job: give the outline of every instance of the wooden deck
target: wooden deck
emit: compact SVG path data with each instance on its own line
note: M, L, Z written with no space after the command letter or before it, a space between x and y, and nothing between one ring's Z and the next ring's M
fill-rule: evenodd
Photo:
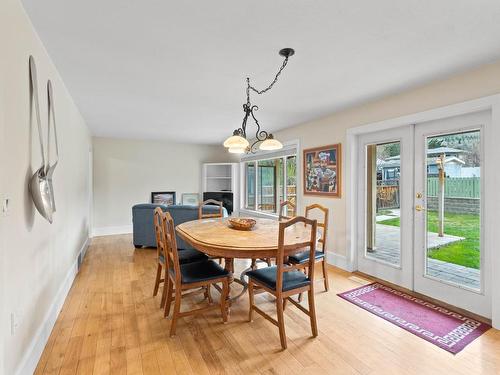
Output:
M359 286L359 278L335 268L330 268L330 292L324 293L318 283L316 301L319 331L317 339L310 338L310 328L308 318L291 305L286 308L285 317L289 349L281 352L278 330L261 316L255 316L253 323L247 323L248 301L246 297L240 299L232 308L228 324L222 324L220 314L215 310L201 316L184 318L179 321L176 338L168 338L169 320L162 317L158 298L152 297L155 268L155 249L134 250L130 236L108 236L94 239L57 322L37 368L36 374L175 374L408 374L465 374L500 374L500 331L490 330L455 356L337 297L336 293ZM274 307L270 296L258 295L255 300L266 312L274 313ZM193 304L202 302L200 296L194 296L187 302ZM245 263L237 263L240 269L245 268Z

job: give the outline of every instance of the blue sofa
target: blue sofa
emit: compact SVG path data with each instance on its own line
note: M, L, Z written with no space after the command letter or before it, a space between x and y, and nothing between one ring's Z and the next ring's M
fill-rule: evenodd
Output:
M180 205L167 206L155 204L137 204L132 207L133 233L133 243L136 248L143 247L157 247L153 221L154 209L160 206L164 212L168 211L171 215L175 225L198 219L198 206ZM193 248L189 245L177 235L177 245L179 250L191 249ZM207 205L203 207L203 213L218 213L219 206ZM224 217L227 217L227 212L224 207Z

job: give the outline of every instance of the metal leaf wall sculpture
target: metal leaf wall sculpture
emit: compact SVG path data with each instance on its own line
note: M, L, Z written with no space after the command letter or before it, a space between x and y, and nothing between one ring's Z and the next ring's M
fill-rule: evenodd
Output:
M54 110L51 81L47 82L48 104L48 131L47 148L50 152L50 126L53 122L56 154L56 160L54 164L50 166L50 157L48 152L46 164L41 120L40 117L40 110L38 96L37 73L34 58L30 55L29 60L30 90L31 98L35 108L35 114L40 145L42 164L34 173L29 182L29 190L36 208L43 217L51 223L53 222L53 214L55 211L55 205L54 192L52 180L53 173L58 161L58 149L56 128Z
M46 174L49 186L50 193L51 199L52 211L55 212L56 210L55 199L54 195L53 182L52 180L54 171L58 163L59 159L59 154L57 136L55 115L53 94L52 85L50 80L48 80L47 85L48 107L48 123L47 146L47 163ZM53 128L55 148L55 154L56 158L54 164L50 164L50 152L51 128L51 124L53 124Z

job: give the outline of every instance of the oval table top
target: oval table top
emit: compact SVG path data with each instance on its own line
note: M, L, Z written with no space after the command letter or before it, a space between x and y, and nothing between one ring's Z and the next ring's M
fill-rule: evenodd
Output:
M196 249L212 256L228 258L266 258L275 257L278 246L278 242L279 224L278 220L259 218L254 219L258 222L252 229L247 231L230 228L227 218L217 219L205 219L186 222L178 225L176 229L178 235ZM289 227L285 230L285 245L293 245L310 241L310 228L305 227L303 224L299 223Z

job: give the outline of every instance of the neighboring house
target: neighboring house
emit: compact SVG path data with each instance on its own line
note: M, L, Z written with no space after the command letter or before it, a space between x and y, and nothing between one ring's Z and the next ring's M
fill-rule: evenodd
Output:
M446 177L461 177L461 170L465 162L457 157L453 156L450 157L446 156L444 162L445 167L444 168ZM438 166L436 161L437 159L437 155L436 157L428 158L427 161L427 168L428 176L431 177L438 176Z
M480 172L481 168L479 167L464 167L461 169L461 173L460 177L464 178L475 177L480 177Z
M437 158L442 154L446 155L444 162L445 166L445 172L447 177L464 177L461 169L473 169L478 173L479 168L462 168L466 164L460 157L466 152L463 150L447 147L437 147L439 148L427 149L427 172L429 177L437 176L438 174ZM387 180L395 180L399 179L401 166L400 159L400 155L389 157L384 160L377 159L378 176L378 180L386 181ZM471 171L470 173L471 175L475 172Z
M385 161L377 162L377 167L378 171L377 175L377 179L385 181L388 180L398 180L400 175L400 157L399 155L396 157L391 157L386 159Z

